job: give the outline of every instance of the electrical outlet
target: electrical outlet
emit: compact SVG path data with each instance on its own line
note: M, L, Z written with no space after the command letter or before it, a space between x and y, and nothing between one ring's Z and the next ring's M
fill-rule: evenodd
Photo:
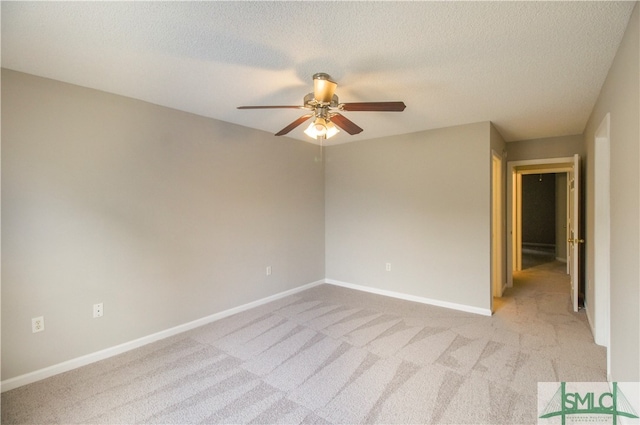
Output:
M103 307L103 303L93 304L93 318L95 318L102 317L104 312Z
M32 333L36 333L39 332L44 331L45 327L44 326L44 318L45 317L42 316L38 317L32 318Z
M390 272L391 270L391 263L386 263L386 271Z
M271 266L267 266L266 269L266 275L269 276L272 274L272 268Z

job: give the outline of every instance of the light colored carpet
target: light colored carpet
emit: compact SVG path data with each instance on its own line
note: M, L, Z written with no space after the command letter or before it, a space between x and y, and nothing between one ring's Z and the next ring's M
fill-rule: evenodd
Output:
M516 283L497 304L497 312L490 318L350 290L326 284L185 333L97 363L4 393L2 397L2 423L114 424L281 423L337 424L342 423L524 424L537 422L537 381L606 381L605 350L594 344L584 313L573 314L569 309L568 284L562 263L549 263L516 275Z
M530 251L528 252L523 249L521 260L522 269L526 269L542 265L546 263L551 263L556 262L556 258L555 253L551 253L540 251Z

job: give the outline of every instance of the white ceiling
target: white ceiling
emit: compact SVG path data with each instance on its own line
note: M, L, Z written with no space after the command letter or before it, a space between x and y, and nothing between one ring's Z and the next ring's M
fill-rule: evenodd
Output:
M274 133L302 115L301 110L236 110L237 105L300 105L304 95L312 90L312 74L326 71L339 83L337 92L341 102L402 100L408 105L404 112L347 112L343 114L365 129L355 137L342 132L329 141L339 143L489 120L493 121L507 141L582 133L635 5L629 2L176 2L2 2L2 66L8 68L138 99ZM303 125L288 135L308 142Z

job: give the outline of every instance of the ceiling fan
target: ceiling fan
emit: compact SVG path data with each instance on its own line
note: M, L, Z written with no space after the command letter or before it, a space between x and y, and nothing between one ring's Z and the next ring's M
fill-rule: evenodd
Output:
M407 107L402 101L377 102L340 103L336 94L334 94L337 85L327 73L315 73L313 77L315 90L304 97L303 106L272 105L264 106L241 106L237 109L275 109L279 108L298 109L305 109L310 112L302 116L275 134L277 136L285 135L309 119L315 118L309 127L305 130L305 134L315 139L328 139L338 132L338 127L351 135L360 133L364 130L339 112L342 111L364 111L387 112L401 112Z

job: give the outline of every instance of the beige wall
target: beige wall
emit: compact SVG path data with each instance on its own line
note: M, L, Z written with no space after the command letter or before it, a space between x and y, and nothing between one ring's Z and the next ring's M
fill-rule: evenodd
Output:
M479 123L334 146L326 149L326 278L338 281L486 309L490 309L491 299L490 276L490 201L491 179L490 122ZM385 263L391 263L392 271L385 271Z
M565 136L509 142L506 145L508 161L514 161L553 158L571 157L575 154L579 154L583 158L586 152L583 135L574 135L572 136Z
M317 146L126 98L11 71L2 70L2 377L7 379L144 336L324 278L324 186L322 162L317 160ZM31 334L31 317L45 316L45 332ZM92 304L104 302L104 318L92 319ZM265 277L265 266L272 266L273 275Z
M500 133L492 123L490 123L490 143L491 149L495 151L498 155L503 156L503 163L504 161L504 156L506 152L506 144L504 139ZM506 163L504 168L506 171Z
M594 140L595 132L607 113L611 113L610 130L610 177L611 253L610 257L611 277L610 301L611 321L611 379L618 381L640 381L640 268L638 258L640 250L640 175L639 171L640 151L640 30L640 9L637 3L627 29L585 130L585 141L587 145L587 292L589 313L593 320L599 320L593 307L597 300L593 299L594 287L598 283L593 281L594 272L593 265L594 248L588 242L593 239L594 229L593 205L594 189Z

